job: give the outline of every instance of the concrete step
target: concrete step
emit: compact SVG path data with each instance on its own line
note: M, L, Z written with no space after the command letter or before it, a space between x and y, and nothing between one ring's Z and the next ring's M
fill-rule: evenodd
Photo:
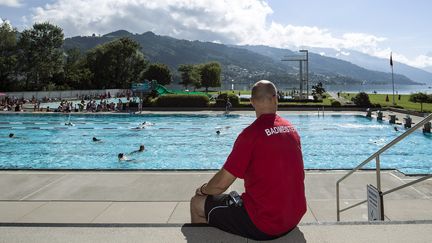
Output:
M36 243L41 242L45 243L58 242L78 243L91 242L193 242L256 242L251 240L224 232L212 227L198 227L189 225L171 224L150 224L146 225L108 224L93 225L77 224L0 224L0 242L29 242ZM432 221L398 221L400 222L368 223L351 222L347 223L302 224L285 236L270 242L429 242L432 234Z

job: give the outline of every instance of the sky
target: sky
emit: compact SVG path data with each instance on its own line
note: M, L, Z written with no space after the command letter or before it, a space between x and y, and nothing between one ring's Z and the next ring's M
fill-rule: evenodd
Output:
M0 17L9 22L20 31L31 27L33 23L47 21L63 28L66 37L80 35L105 34L122 28L133 33L143 33L147 31L182 39L208 41L227 44L237 44L266 45L294 50L304 47L332 48L338 50L349 49L358 51L377 57L388 58L391 51L395 61L432 71L432 32L429 25L432 21L432 1L428 0L325 0L207 0L51 0L0 0Z

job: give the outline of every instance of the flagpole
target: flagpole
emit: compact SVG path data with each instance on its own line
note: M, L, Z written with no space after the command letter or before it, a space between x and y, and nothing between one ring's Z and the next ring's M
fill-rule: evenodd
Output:
M395 105L395 93L394 78L393 69L393 65L391 66L392 72L392 78L393 92L393 105Z
M393 94L393 105L395 105L395 91L394 80L393 67L392 52L391 53L390 58L390 62L392 73L392 78Z

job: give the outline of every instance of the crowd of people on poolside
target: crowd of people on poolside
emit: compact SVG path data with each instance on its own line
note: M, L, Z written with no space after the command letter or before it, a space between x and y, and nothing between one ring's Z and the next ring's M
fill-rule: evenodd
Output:
M33 96L30 100L28 99L12 97L7 96L0 99L0 111L11 111L20 112L24 111L23 106L25 104L32 104L33 111L60 112L81 112L85 111L90 112L112 112L116 111L129 110L130 104L136 102L136 100L131 98L131 91L123 92L119 93L114 97L119 98L117 103L109 100L109 99L113 98L109 92L104 94L96 95L85 95L77 96L77 99L82 101L70 101L63 99L52 98L45 97L41 99L37 99ZM60 104L56 107L51 107L47 106L44 108L40 107L42 102L57 102L60 101ZM127 102L123 102L120 98L122 98L126 96ZM96 102L98 98L100 102Z

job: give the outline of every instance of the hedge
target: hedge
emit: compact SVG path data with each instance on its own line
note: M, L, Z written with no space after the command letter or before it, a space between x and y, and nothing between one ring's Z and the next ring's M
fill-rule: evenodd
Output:
M162 107L207 107L209 103L209 97L205 95L189 95L178 94L180 95L174 94L167 94L161 96L157 98L156 103L157 106Z
M229 100L233 107L238 107L240 103L240 97L235 94L231 93L227 94L228 93L222 93L217 96L215 106L218 107L224 107L226 106L226 102L227 96Z
M340 107L341 105L341 103L340 102L336 100L332 100L331 102L331 106L334 107Z

